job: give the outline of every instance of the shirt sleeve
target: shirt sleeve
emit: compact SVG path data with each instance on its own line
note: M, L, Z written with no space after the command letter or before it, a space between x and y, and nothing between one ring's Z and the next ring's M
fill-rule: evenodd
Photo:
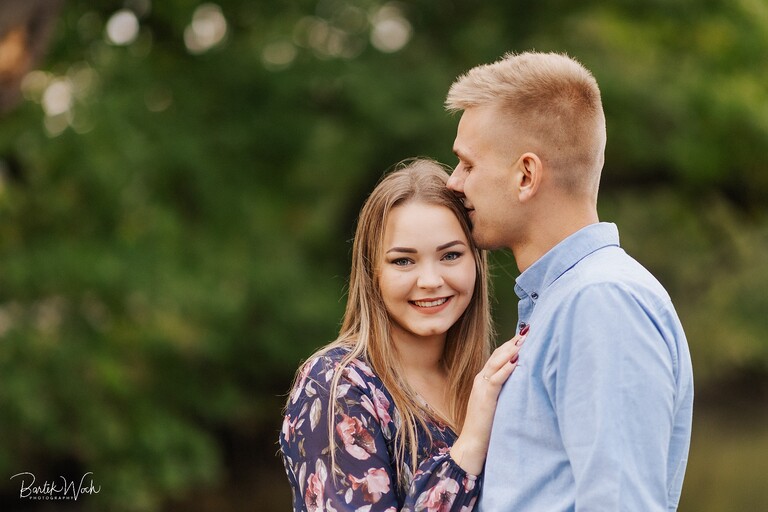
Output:
M390 451L395 428L394 407L366 372L371 372L365 365L357 366L353 364L344 369L338 386L335 418L329 423L329 389L336 363L326 359L313 365L300 382L289 400L280 441L294 496L294 511L397 512L431 510L469 512L474 506L480 487L477 477L468 475L445 453L426 458L410 476L411 483L406 493L399 492L394 457ZM333 429L336 443L336 470L332 469L328 433L328 426Z
M650 304L619 285L605 283L592 285L580 291L566 306L565 323L551 360L550 375L555 375L550 391L556 410L564 446L574 474L576 511L593 510L660 512L667 510L667 469L670 439L674 421L675 373L674 362L656 310L664 304Z

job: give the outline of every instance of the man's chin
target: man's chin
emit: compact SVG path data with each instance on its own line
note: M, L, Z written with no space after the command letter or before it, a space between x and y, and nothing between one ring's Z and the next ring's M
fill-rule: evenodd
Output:
M473 229L472 233L472 237L475 244L479 249L488 250L492 250L497 249L500 247L498 244L494 244L491 240L489 240L480 233Z

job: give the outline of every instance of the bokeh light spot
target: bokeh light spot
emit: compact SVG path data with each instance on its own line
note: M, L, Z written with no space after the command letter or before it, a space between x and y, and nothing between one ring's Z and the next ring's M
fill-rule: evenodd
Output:
M137 37L139 32L139 24L138 19L132 11L124 9L116 12L109 19L106 26L106 32L107 40L113 44L122 46L131 44Z
M389 3L382 6L371 19L372 28L370 37L372 45L380 51L387 53L392 53L400 50L408 43L412 35L412 27L410 23L403 15L399 7L393 3Z
M64 113L58 115L45 117L43 123L47 133L51 137L55 137L63 133L70 123L70 117L68 113Z
M226 19L223 14L220 7L215 4L208 3L200 6L195 10L192 20L185 30L184 36L184 40L188 50L192 53L198 54L209 50L222 42L227 33L228 28Z
M263 64L267 69L274 70L278 70L287 68L293 62L297 55L297 49L292 43L285 41L278 41L267 45L263 50L261 55Z
M52 79L52 74L37 69L26 74L21 83L21 91L26 99L40 103L42 100L43 95L48 85Z
M42 97L42 106L47 116L51 117L66 113L71 108L73 97L73 91L71 82L67 79L57 78L50 83L45 90Z

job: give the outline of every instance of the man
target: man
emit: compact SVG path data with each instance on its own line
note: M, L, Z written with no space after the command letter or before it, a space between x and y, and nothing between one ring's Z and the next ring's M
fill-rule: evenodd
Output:
M599 89L593 76L579 62L560 54L524 53L474 68L453 83L445 103L450 111L463 111L453 149L460 160L447 185L463 199L473 224L473 237L482 248L510 248L521 272L516 282L520 328L529 332L519 356L519 365L500 395L489 446L480 509L487 512L522 511L664 511L677 509L687 460L692 418L693 376L686 338L668 294L653 276L620 248L616 225L599 222L596 205L606 139L605 122Z

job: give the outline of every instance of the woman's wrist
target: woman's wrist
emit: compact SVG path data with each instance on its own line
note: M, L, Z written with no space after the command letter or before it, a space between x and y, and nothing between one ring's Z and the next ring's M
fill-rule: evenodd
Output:
M467 439L462 439L462 436L459 437L450 449L450 454L455 463L468 474L478 476L482 471L484 466L486 455L486 449Z

